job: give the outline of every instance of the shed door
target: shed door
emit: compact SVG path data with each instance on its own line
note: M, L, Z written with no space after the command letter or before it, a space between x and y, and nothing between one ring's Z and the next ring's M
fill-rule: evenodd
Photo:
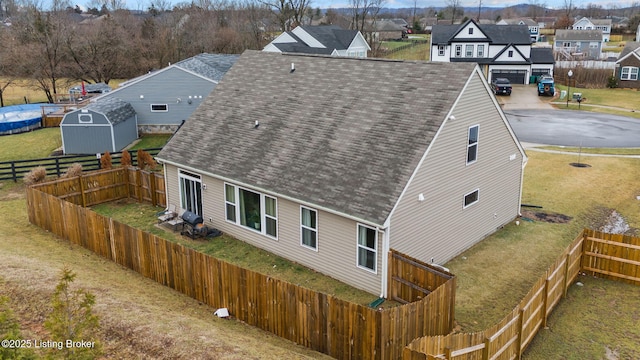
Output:
M492 70L492 79L499 78L505 78L509 79L512 84L525 84L526 75L527 71L525 70Z

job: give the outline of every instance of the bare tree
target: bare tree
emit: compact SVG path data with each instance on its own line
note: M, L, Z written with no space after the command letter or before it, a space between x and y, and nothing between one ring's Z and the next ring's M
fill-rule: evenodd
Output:
M575 10L575 5L573 4L573 0L564 0L563 6L561 7L562 15L561 19L559 19L560 24L562 28L569 28L573 23L573 13Z
M457 13L461 7L461 0L446 0L445 3L451 10L451 24L454 24Z
M369 20L372 28L374 28L380 11L386 3L386 0L349 0L350 7L352 12L352 16L351 25L352 29L358 30L364 33L367 20Z
M294 27L302 24L302 19L311 4L311 0L257 0L262 4L268 7L278 22L283 32L290 30Z

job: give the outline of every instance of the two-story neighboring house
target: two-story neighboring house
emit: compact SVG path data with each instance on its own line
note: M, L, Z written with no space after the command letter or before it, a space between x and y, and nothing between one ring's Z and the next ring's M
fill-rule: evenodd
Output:
M540 34L539 28L540 28L539 24L535 21L530 18L520 18L518 19L502 19L495 24L500 25L525 25L528 27L531 40L532 43L537 42Z
M531 76L534 68L539 72L553 74L553 62L548 60L553 57L551 48L542 48L532 51L530 32L527 25L511 25L479 24L473 20L457 25L435 25L432 30L431 45L431 61L440 62L473 62L479 64L485 76L488 80L498 77L508 78L513 84L528 84Z
M572 27L573 30L600 30L602 33L602 41L606 42L610 41L610 37L612 25L612 19L591 19L584 17L574 23Z
M262 50L266 52L291 53L297 53L366 58L371 49L363 35L358 30L346 30L334 25L329 25L309 26L299 26L290 31L286 31L277 37Z
M554 54L557 60L598 60L601 58L603 37L601 30L571 30L557 29L554 44Z

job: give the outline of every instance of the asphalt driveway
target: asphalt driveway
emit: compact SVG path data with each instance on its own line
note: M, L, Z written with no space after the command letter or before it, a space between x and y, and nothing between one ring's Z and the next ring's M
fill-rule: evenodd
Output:
M640 120L628 117L583 111L579 111L556 109L547 103L548 98L538 96L534 85L514 85L512 96L496 96L501 104L509 122L519 140L523 142L539 144L564 146L603 147L640 147Z

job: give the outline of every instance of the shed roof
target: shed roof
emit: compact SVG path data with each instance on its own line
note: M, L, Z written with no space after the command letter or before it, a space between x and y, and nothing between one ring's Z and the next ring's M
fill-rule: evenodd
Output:
M244 53L219 84L157 156L163 160L202 171L210 175L328 209L376 224L383 225L416 167L478 65L472 64L436 63L286 54L251 51Z
M124 121L136 115L135 111L131 104L118 98L112 97L114 98L108 98L88 104L84 109L90 110L105 115L110 122L115 125L116 124Z

